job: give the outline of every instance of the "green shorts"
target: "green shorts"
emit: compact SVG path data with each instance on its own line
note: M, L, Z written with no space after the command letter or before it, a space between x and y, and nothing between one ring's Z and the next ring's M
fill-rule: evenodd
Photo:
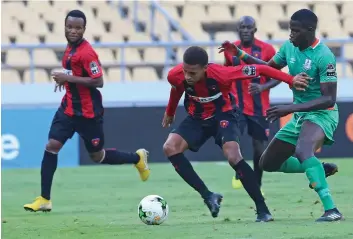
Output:
M284 127L279 130L275 136L275 138L279 139L286 142L296 145L304 121L309 121L316 124L321 127L325 134L325 138L324 143L326 145L332 145L334 142L333 136L338 124L339 120L339 115L338 110L322 110L310 112L306 112L294 113L291 119Z

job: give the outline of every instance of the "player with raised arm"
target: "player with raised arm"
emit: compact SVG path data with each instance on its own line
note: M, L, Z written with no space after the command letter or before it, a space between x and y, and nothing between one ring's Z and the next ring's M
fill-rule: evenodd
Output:
M121 164L134 164L138 171L142 181L146 181L150 174L147 162L148 156L148 152L144 149L137 150L136 153L126 153L118 151L114 149L104 149L103 114L102 96L98 88L103 88L103 76L101 67L98 56L90 44L83 37L86 27L86 18L84 13L78 10L74 10L69 12L65 19L65 34L68 44L62 59L62 65L65 72L54 72L52 75L57 84L55 90L64 86L66 91L61 104L54 117L52 123L49 133L49 139L45 149L41 167L41 196L37 197L33 203L24 205L25 210L32 211L51 211L52 207L51 196L51 188L54 174L56 170L58 161L58 154L65 143L76 132L81 136L92 160L97 163L114 165Z
M313 78L305 92L293 89L294 99L294 104L274 106L267 111L267 117L270 122L294 112L291 119L275 136L261 157L260 166L266 171L272 172L299 173L305 172L312 188L316 191L320 198L325 211L323 215L317 219L318 222L343 220L343 216L335 206L327 184L326 177L332 175L337 172L337 166L333 164L321 163L315 155L316 150L324 144L330 145L334 142L333 135L337 127L339 119L338 109L336 103L337 80L336 69L336 60L334 55L328 47L317 39L315 34L318 18L313 12L307 9L301 9L293 14L290 21L290 40L284 43L277 54L267 63L248 55L229 42L223 44L221 51L227 51L235 55L240 55L247 64L266 64L272 67L279 69L287 65L292 76L302 71Z
M231 88L234 81L249 79L262 75L275 78L292 85L299 90L303 90L308 83L308 77L301 75L294 77L267 66L259 65L249 65L234 67L227 67L215 64L209 64L207 52L202 48L194 46L186 50L183 57L183 63L176 66L168 73L168 81L172 86L168 105L162 123L162 127L169 127L174 120L176 108L181 97L185 91L184 104L188 115L180 125L170 133L163 147L164 152L174 167L177 173L193 188L199 193L208 207L213 217L217 217L220 209L222 195L210 191L194 170L188 159L184 156L184 152L188 149L195 152L211 137L215 138L215 143L220 146L231 167L238 173L244 187L255 203L257 212L257 222L267 222L273 219L262 195L253 170L244 160L240 152L239 141L238 113L234 109L234 97L231 93Z
M269 124L266 118L266 110L270 107L269 98L270 89L278 85L281 82L279 81L262 76L245 81L236 81L233 85L233 91L235 95L237 106L242 112L240 115L240 127L242 134L246 126L248 134L252 139L253 153L253 161L254 171L259 185L262 186L262 177L263 171L259 166L260 158L265 149L269 134ZM253 17L249 16L245 16L240 18L238 25L239 40L235 41L234 44L240 49L252 56L267 61L269 60L274 56L276 52L273 46L254 37L257 30L256 23ZM233 66L246 64L237 57L232 55L225 51L224 54L226 66ZM235 175L232 180L232 186L234 189L238 189L242 187L241 181L238 179L240 175Z

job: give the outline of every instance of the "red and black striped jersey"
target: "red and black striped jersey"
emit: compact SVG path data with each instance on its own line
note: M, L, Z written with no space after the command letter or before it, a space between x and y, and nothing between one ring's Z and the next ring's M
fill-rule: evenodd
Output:
M184 106L189 115L193 117L193 118L205 120L211 118L220 112L225 112L233 110L235 106L234 97L232 93L232 86L234 81L249 79L262 75L273 77L291 84L294 77L265 65L245 65L233 67L228 67L216 64L208 64L205 74L205 78L192 85L187 84L183 69L183 64L179 64L169 71L168 80L172 87L166 113L170 116L174 115L176 108L181 97L185 93Z
M234 82L233 87L233 92L236 98L236 103L238 107L242 110L244 114L252 116L254 115L261 116L266 116L266 111L270 105L269 94L269 90L264 91L259 94L253 95L249 94L248 88L251 83L264 84L271 79L267 77L261 76L252 79L248 81ZM272 59L276 52L273 46L256 38L252 46L246 48L242 46L240 40L233 43L248 54L252 56L267 62ZM236 57L231 55L227 52L225 52L225 65L228 66L244 65L247 64L240 60Z
M62 99L61 108L67 116L81 116L87 118L94 118L103 114L102 96L99 90L94 87L89 87L79 84L67 82L65 84L66 93ZM98 56L89 42L83 39L81 42L75 45L68 45L64 53L62 60L62 65L66 74L82 77L98 78L103 76L102 70Z

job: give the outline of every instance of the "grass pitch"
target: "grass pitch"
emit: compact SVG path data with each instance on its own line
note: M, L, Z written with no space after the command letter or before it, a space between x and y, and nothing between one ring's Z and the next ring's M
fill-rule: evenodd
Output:
M31 202L40 192L40 170L2 170L2 239L17 239L21 238L32 239L108 239L112 238L131 239L154 239L158 238L207 239L215 238L220 239L298 239L302 238L319 239L329 238L340 239L353 238L353 159L327 160L339 164L339 172L328 179L333 196L337 205L346 218L343 222L315 224L314 220L322 214L323 210L315 192L309 189L307 180L304 174L265 173L263 189L269 206L275 218L275 222L267 223L255 223L255 214L252 201L247 195L244 189L237 190L231 189L231 178L234 172L227 164L213 163L200 163L194 164L195 169L212 191L223 193L224 199L219 217L214 220L210 215L207 208L197 193L192 190L176 173L170 164L151 164L152 173L149 181L144 183L140 181L136 171L132 166L98 166L58 169L54 178L54 185L52 190L53 210L49 213L33 213L24 211L23 204ZM169 219L161 226L147 226L140 221L137 214L137 205L142 198L150 194L158 194L166 199L170 208Z

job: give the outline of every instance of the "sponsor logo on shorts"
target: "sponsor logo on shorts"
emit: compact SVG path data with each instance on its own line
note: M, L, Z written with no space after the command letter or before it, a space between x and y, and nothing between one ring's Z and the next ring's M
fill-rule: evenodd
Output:
M97 146L99 145L100 139L101 138L96 138L91 140L92 145L96 147Z
M265 129L265 133L268 138L270 134L270 129Z
M229 123L230 122L226 120L222 120L220 121L220 125L223 129L224 128L228 127Z

